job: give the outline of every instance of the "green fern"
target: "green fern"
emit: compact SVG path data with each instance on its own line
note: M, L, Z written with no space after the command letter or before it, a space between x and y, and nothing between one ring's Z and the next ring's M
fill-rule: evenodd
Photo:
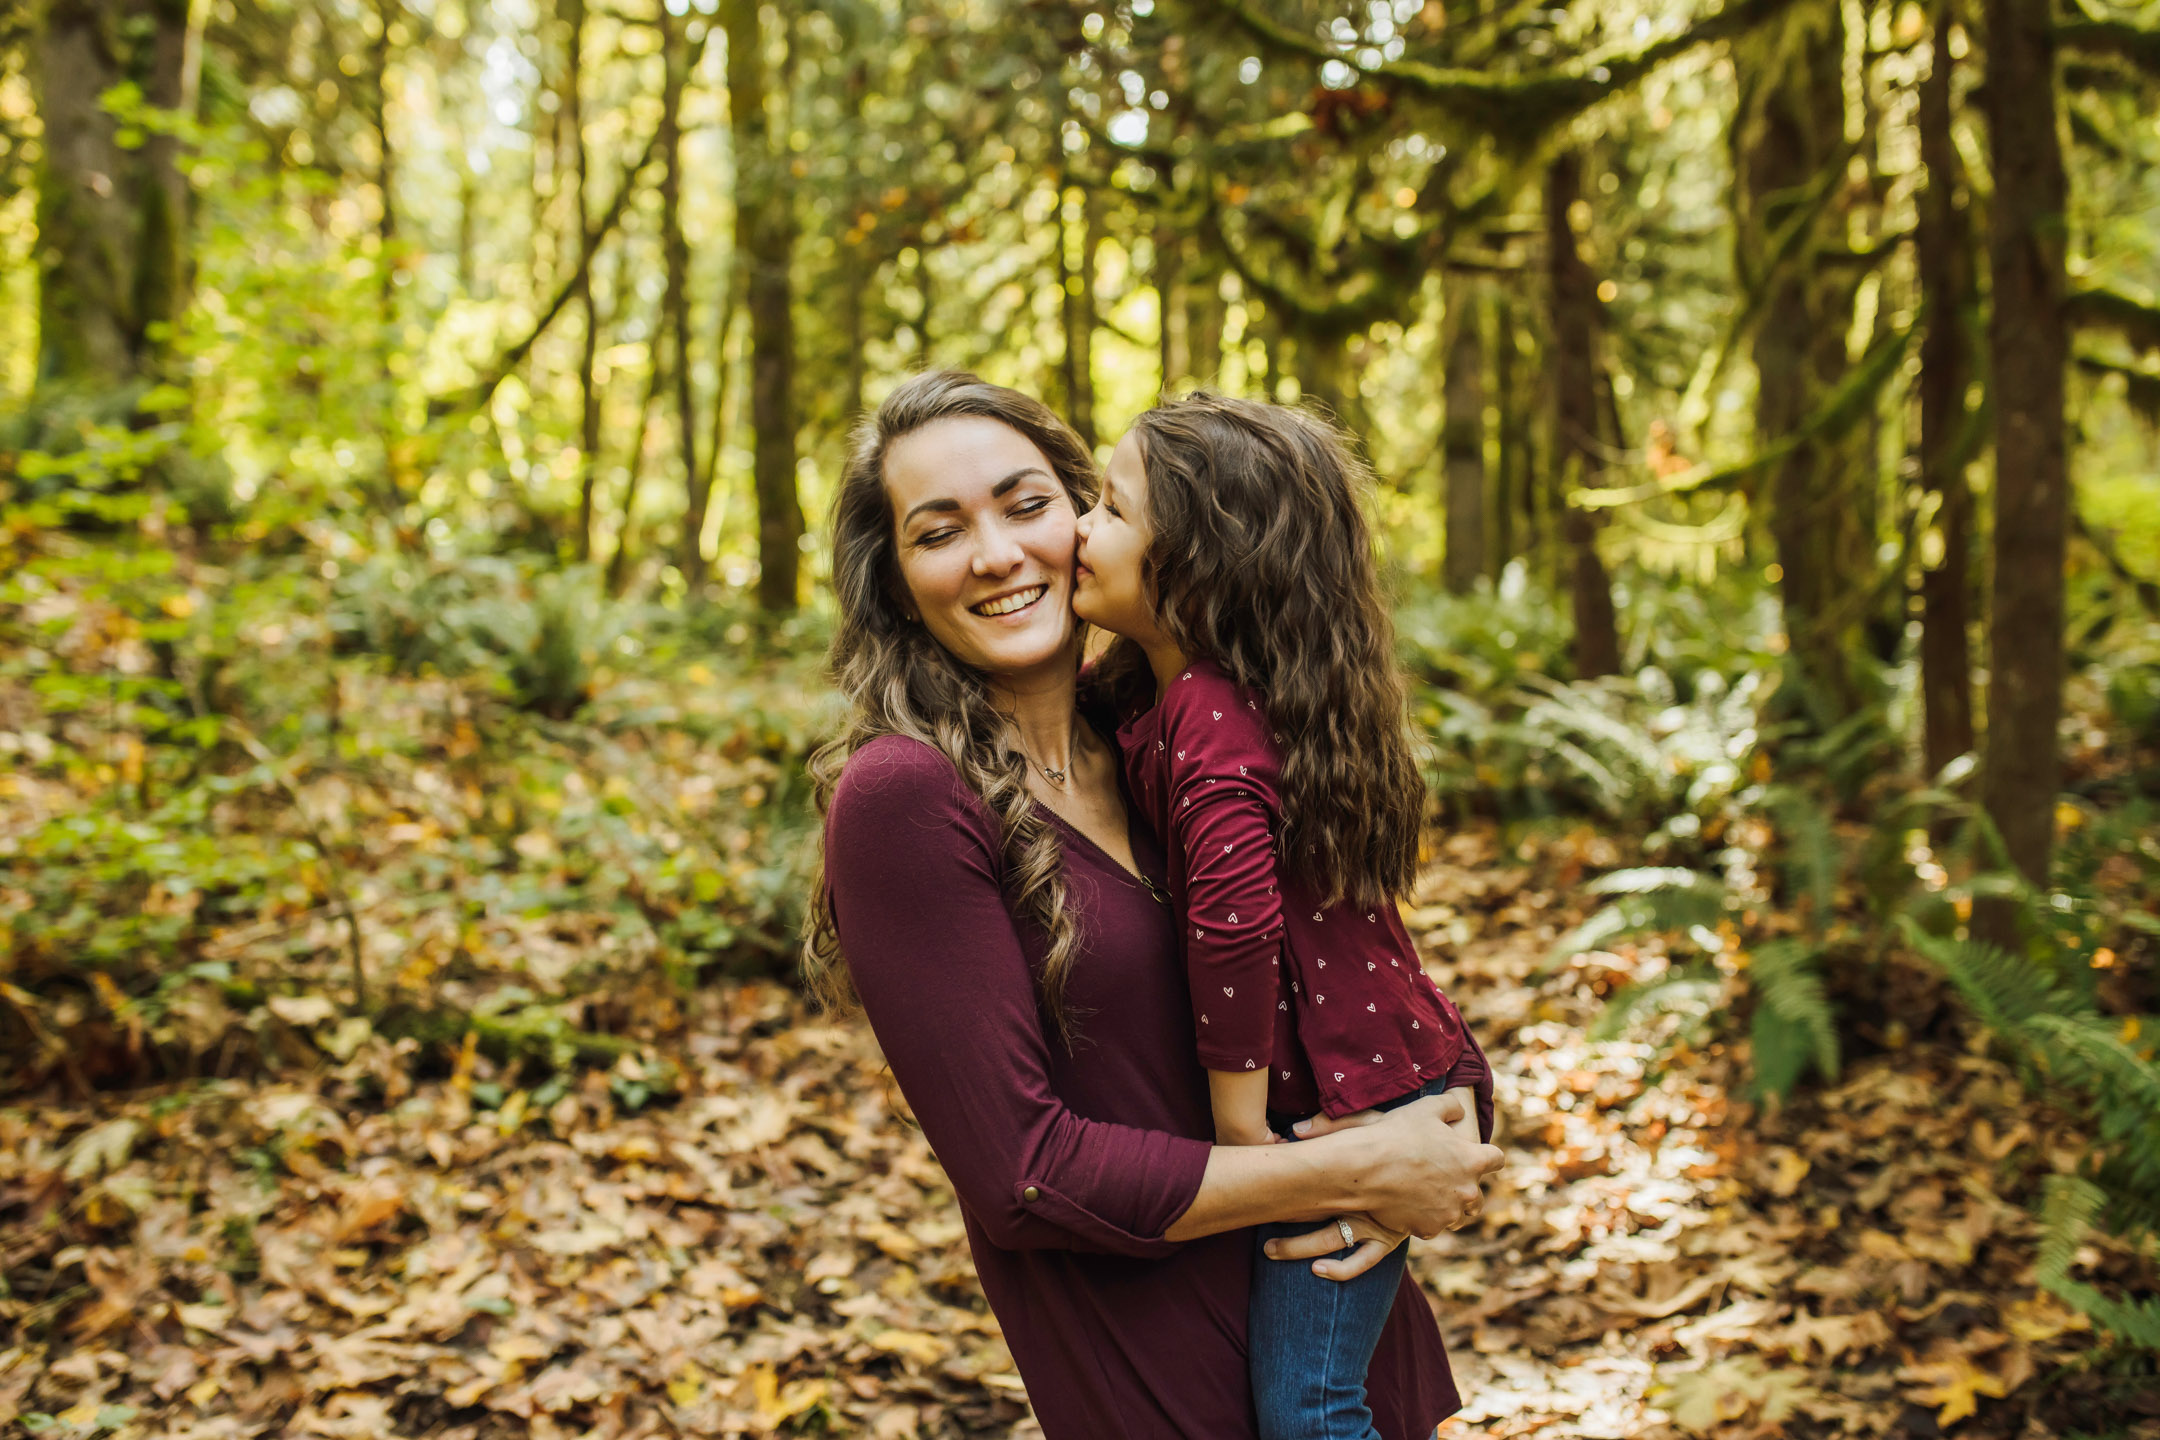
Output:
M1578 954L1603 947L1612 941L1634 935L1682 932L1712 926L1725 915L1729 905L1728 889L1716 878L1680 868L1641 868L1611 872L1584 887L1591 894L1618 896L1557 940L1545 960L1548 969Z
M1962 940L1928 934L1909 916L1898 917L1908 942L1925 958L1941 969L1988 1029L2018 1047L2020 1060L2030 1063L2030 1044L2020 1044L2028 1022L2037 1014L2062 1013L2070 998L2053 984L2051 977L2029 960L2013 956L1993 944L1969 939Z
M1913 947L1943 971L1983 1023L2013 1054L2032 1085L2043 1075L2084 1102L2100 1134L2083 1176L2051 1176L2044 1192L2039 1275L2044 1286L2122 1340L2160 1350L2160 1299L2117 1301L2069 1274L2077 1248L2096 1222L2119 1234L2149 1236L2160 1232L2160 1065L2133 1049L2121 1033L2121 1022L2100 1014L2090 994L2059 982L2043 964L1984 943L1930 935L1908 917L1899 917Z
M1826 1079L1836 1079L1841 1061L1835 1011L1828 996L1821 968L1822 949L1795 938L1769 942L1754 949L1748 971L1758 1001L1753 1022L1757 1087L1767 1093L1784 1094L1798 1081L1807 1061ZM1766 1050L1777 1062L1774 1067L1765 1063Z
M1651 981L1626 985L1612 994L1588 1033L1592 1041L1612 1041L1627 1035L1644 1016L1687 1015L1700 1022L1714 1011L1722 979L1706 964L1675 966Z
M1811 928L1820 935L1836 908L1838 883L1845 863L1829 813L1809 794L1789 786L1775 786L1764 794L1763 805L1770 813L1785 847L1784 869L1793 892L1809 896L1812 901Z
M2071 1274L2076 1254L2109 1202L2103 1187L2077 1176L2053 1175L2044 1182L2041 1215L2041 1231L2036 1270L2041 1286L2118 1338L2149 1350L2160 1351L2160 1298L2117 1300Z

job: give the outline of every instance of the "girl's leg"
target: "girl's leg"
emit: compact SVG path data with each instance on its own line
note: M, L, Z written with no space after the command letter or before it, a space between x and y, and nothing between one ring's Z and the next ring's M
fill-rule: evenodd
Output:
M1367 1369L1404 1274L1407 1247L1399 1247L1363 1275L1342 1283L1313 1275L1310 1260L1274 1261L1256 1247L1249 1327L1250 1366L1261 1440L1379 1440L1366 1396ZM1256 1244L1264 1245L1267 1238L1307 1233L1312 1225L1261 1226Z

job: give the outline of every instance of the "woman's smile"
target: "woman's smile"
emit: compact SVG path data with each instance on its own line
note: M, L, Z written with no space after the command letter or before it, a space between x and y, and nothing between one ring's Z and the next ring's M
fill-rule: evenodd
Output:
M1049 590L1049 585L1038 583L1005 593L969 607L975 614L988 618L1004 618L1021 616L1035 606Z

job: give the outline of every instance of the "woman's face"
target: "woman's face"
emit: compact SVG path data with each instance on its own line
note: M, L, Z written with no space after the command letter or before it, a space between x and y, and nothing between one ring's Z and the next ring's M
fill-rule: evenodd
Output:
M933 638L964 663L1011 680L1053 665L1070 672L1078 630L1071 611L1076 509L1046 457L1029 439L1000 421L961 415L934 422L899 439L886 451L885 476L907 605Z
M1078 520L1078 564L1073 608L1082 620L1147 646L1161 637L1143 564L1153 535L1147 516L1147 480L1137 431L1127 433L1114 449L1097 505Z

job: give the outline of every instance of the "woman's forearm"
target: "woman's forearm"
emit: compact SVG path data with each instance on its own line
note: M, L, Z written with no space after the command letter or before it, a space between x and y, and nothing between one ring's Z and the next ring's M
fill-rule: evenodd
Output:
M1290 1144L1210 1149L1195 1199L1164 1232L1163 1240L1178 1242L1265 1222L1319 1220L1349 1212L1363 1212L1388 1229L1425 1237L1457 1225L1480 1198L1480 1179L1502 1165L1501 1152L1451 1128L1467 1114L1461 1096L1428 1097L1383 1115L1368 1113L1338 1122L1349 1127Z
M1185 1241L1268 1222L1316 1220L1364 1208L1359 1182L1371 1161L1360 1154L1362 1133L1353 1131L1298 1143L1263 1146L1215 1146L1210 1152L1202 1182L1193 1202L1163 1235L1166 1240Z

